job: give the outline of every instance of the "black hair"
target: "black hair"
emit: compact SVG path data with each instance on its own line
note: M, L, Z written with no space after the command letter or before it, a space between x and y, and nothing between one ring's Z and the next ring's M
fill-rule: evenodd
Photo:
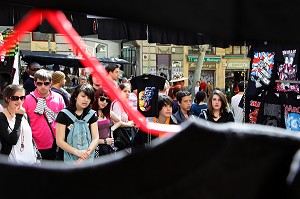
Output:
M163 94L159 94L158 97L158 113L156 114L160 114L159 113L162 109L164 106L169 105L171 106L169 107L173 107L174 106L174 102L172 98L167 95ZM159 115L155 116L158 117L158 116Z
M244 92L244 81L240 81L238 84L239 92Z
M76 99L78 96L80 92L83 92L89 97L87 98L91 99L90 105L91 103L92 105L95 99L94 96L95 96L95 92L93 87L89 84L88 83L84 83L81 85L77 85L75 89L71 96L70 101L69 109L75 111L76 111ZM89 109L90 106L84 109Z
M109 63L105 68L107 72L107 73L112 72L117 68L120 68L120 65L118 64Z
M191 92L185 91L178 91L176 94L176 98L178 102L181 102L183 97L192 95L189 93Z
M198 91L196 94L195 99L195 103L198 104L203 101L205 100L206 96L206 92L202 91Z

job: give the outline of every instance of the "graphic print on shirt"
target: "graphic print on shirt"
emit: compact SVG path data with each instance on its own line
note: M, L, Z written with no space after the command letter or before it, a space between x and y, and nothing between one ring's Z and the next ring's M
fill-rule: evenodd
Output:
M277 73L280 81L281 80L289 80L296 81L298 80L297 75L297 64L294 64L295 57L296 53L296 49L292 50L284 50L282 51L284 59L284 63L282 64L278 64L277 67ZM293 91L294 92L299 93L299 86L300 85L287 82L278 82L276 87L278 91L285 92Z
M289 104L283 104L284 108L284 116L286 129L293 131L300 131L300 106L299 101L296 106ZM293 99L289 99L289 101L291 100Z
M155 91L155 87L145 87L145 90L140 92L139 95L139 107L141 111L146 112L150 110Z
M245 99L245 123L249 123L256 124L258 119L260 107L261 105L262 97L260 93L258 96L254 97L251 99Z
M285 128L285 122L283 116L282 96L278 93L274 93L271 91L267 91L263 93L264 95L262 102L261 102L257 124L261 124L271 126Z
M268 86L270 84L270 80L272 75L272 71L274 67L274 59L275 53L273 52L254 52L254 54L252 64L250 77L251 81L255 82L255 87L258 88L262 87L264 85Z

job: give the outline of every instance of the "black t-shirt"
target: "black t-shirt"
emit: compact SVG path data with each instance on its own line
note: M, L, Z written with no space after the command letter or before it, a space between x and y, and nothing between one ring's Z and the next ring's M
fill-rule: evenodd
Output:
M247 56L251 59L250 64L250 74L248 82L248 85L245 92L246 97L256 96L257 94L262 92L262 90L266 90L273 89L275 86L276 72L275 65L278 59L277 57L280 51L278 49L278 45L272 44L256 44L251 47L251 48Z
M132 88L133 90L137 89L137 96L138 100L137 109L139 111L146 117L153 117L157 116L158 110L158 96L159 90L163 90L165 83L165 78L158 76L148 74L150 75L143 75L134 77L130 82L131 82Z
M278 62L276 66L276 69L277 79L281 81L277 83L276 86L277 91L284 92L294 92L298 93L300 92L299 88L299 84L290 82L288 81L297 81L300 79L299 62L299 53L300 47L299 45L285 44L286 45L281 45L280 49L281 53L279 53L278 58Z
M283 114L282 97L283 97L281 93L275 93L271 91L265 91L267 92L263 92L262 102L261 103L258 115L257 124L261 124L271 126L285 128L285 126Z
M300 101L300 97L298 94L294 93L288 93L284 99L283 98L284 116L285 121L286 129L299 132L300 130Z
M60 111L57 116L56 118L56 122L62 124L66 125L65 140L66 140L69 133L69 129L68 128L73 122L64 112ZM68 108L65 109L67 109L78 119L82 119L86 116L89 111L89 109L84 110L82 115L79 115L79 116L75 114L75 111L73 111ZM95 113L95 115L92 116L88 122L90 128L90 125L98 120L98 118ZM63 160L63 151L60 147L56 158L58 160Z

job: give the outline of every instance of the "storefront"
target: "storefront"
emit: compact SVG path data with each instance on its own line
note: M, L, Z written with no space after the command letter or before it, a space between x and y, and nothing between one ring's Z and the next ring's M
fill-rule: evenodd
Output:
M247 80L249 76L248 71L249 65L248 63L240 62L229 62L228 60L227 65L225 72L225 92L229 101L230 101L231 98L238 90L235 89L238 83L241 81Z
M201 75L200 78L205 80L206 82L209 81L210 81L214 88L215 82L215 78L216 62L203 62L203 66L201 71ZM189 77L188 75L189 86L193 84L192 83L194 80L195 75L196 63L189 63ZM200 81L199 79L198 81Z

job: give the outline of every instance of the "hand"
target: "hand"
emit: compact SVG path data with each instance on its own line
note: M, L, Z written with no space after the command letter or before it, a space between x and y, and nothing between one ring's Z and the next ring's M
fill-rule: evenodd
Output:
M25 109L20 105L19 104L16 108L16 112L14 113L18 114L22 114L22 116L25 112Z
M128 121L128 123L130 126L131 127L135 126L134 125L134 123L131 119L131 121Z
M111 145L114 144L114 138L106 138L107 144L107 145Z
M77 156L81 159L85 160L89 159L90 155L90 152L88 151L89 149L85 150L77 150L77 152L76 156Z

